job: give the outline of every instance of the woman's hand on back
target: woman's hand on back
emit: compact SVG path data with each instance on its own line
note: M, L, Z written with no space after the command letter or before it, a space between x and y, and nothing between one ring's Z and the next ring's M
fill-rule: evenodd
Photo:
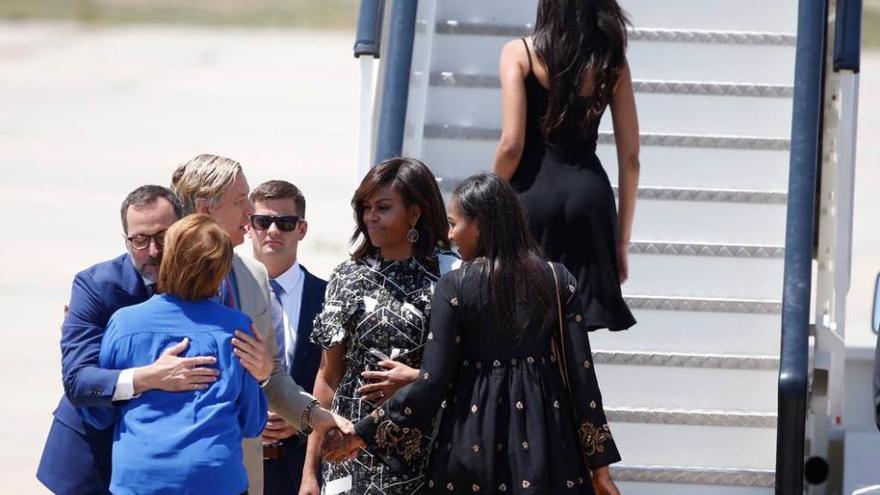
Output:
M133 376L133 382L134 394L140 394L153 389L174 392L181 391L202 390L207 388L218 379L219 370L211 366L217 362L215 356L179 357L189 347L189 338L184 338L182 341L165 349L157 360L149 365L135 368Z
M383 371L365 371L360 375L364 378L375 382L359 388L357 392L363 399L378 405L380 405L390 398L397 390L417 380L420 371L397 361L383 360L378 363L380 367L384 369Z

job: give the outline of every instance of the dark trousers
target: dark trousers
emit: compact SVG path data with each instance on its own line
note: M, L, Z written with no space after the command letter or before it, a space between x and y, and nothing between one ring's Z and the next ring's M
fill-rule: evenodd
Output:
M300 487L306 451L306 437L295 436L283 441L284 449L284 455L277 459L264 459L264 495L297 495Z
M50 430L37 472L37 477L52 493L71 494L109 494L111 467L111 451L114 429L96 430L84 424L84 432L78 431L54 418Z

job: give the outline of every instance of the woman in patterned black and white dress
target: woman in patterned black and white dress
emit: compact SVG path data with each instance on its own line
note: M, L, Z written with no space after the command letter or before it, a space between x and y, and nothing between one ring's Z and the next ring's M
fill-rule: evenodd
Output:
M395 158L381 163L369 172L355 193L352 201L357 227L352 241L358 243L352 258L338 266L330 276L322 313L316 319L311 339L325 348L313 393L325 407L354 422L365 417L402 387L417 379L430 318L430 303L435 283L456 259L446 248L449 227L441 195L433 174L419 160ZM379 458L364 451L354 459L338 464L325 464L322 471L324 483L322 493L387 494L412 495L425 487L424 462L414 463L394 472ZM309 442L300 495L317 493L317 477L322 439L312 434Z

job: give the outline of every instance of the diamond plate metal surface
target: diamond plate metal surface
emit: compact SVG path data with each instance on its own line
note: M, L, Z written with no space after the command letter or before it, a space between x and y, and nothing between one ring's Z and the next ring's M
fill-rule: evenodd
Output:
M433 71L429 77L429 84L433 87L483 88L500 88L500 81L498 75L476 74L458 73L447 71Z
M786 33L733 31L653 29L647 28L634 28L628 30L629 40L646 41L678 42L751 45L794 46L796 39L795 35ZM532 24L508 24L485 22L478 22L451 20L441 20L436 24L435 33L442 34L517 37L528 36L533 32L534 28Z
M485 22L460 21L449 19L438 21L435 28L436 34L465 35L496 36L515 37L521 37L530 35L534 29L533 24L508 24Z
M634 295L624 295L624 299L631 309L637 309L669 311L712 312L739 313L766 314L779 314L781 310L781 302L777 301L730 299L700 298L672 297Z
M430 139L472 140L483 140L494 141L500 138L500 129L494 128L464 126L445 124L426 124L424 128L424 137Z
M634 80L633 84L635 93L728 96L790 98L793 94L793 86L740 83L708 82L645 80ZM481 88L500 88L500 82L496 75L458 73L446 71L435 71L430 74L430 86L435 87Z
M775 138L748 136L734 136L646 133L640 133L640 143L645 146L679 147L696 148L711 148L788 151L790 145L790 140L785 138ZM482 141L495 141L500 139L501 129L447 124L428 124L424 126L423 137L430 139L440 139ZM598 144L614 144L613 133L609 131L599 131Z
M638 199L647 200L684 201L732 203L767 204L782 205L786 204L787 194L783 192L771 191L736 190L682 188L670 188L646 186L640 186L638 190ZM445 191L452 191L464 179L449 177L443 177L439 179L441 189ZM615 196L619 193L617 185L611 185Z
M617 481L649 482L658 483L671 483L757 487L773 487L775 483L775 472L771 470L683 467L650 466L644 465L611 465L612 477Z
M784 85L753 84L745 83L703 82L675 81L645 80L634 80L634 91L642 93L679 94L700 95L735 96L789 98L793 95L793 87Z
M790 147L790 140L785 138L772 138L764 137L742 136L699 135L679 134L641 133L640 138L641 145L649 146L704 148L714 148L760 150L770 150L787 151ZM599 143L606 144L614 144L612 132L599 132Z
M616 407L606 406L604 409L609 421L623 423L662 424L669 424L695 426L714 426L756 428L776 428L777 417L775 413L736 411L716 411L640 408L634 407Z
M673 255L730 257L751 258L784 258L784 246L756 245L718 244L700 243L685 243L654 241L632 241L628 252L638 254Z
M786 204L787 193L779 191L732 190L716 189L675 188L643 186L638 188L638 198L651 200L688 201L738 203L761 204ZM619 192L615 184L613 188L615 195Z
M592 350L594 363L602 364L636 366L684 367L693 368L732 369L755 370L777 370L779 365L779 359L775 356L739 355L682 353L650 352L599 350Z
M629 31L629 40L701 43L749 45L794 46L796 42L796 36L792 34L780 33L733 31L686 30L635 28Z

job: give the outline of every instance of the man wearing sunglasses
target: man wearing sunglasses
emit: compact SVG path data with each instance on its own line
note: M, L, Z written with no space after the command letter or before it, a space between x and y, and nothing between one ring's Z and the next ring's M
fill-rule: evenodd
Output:
M309 273L299 262L297 256L298 246L305 236L308 228L305 218L306 204L304 196L297 187L287 181L273 180L264 183L255 188L250 195L255 211L250 217L249 233L255 258L266 267L273 294L273 322L280 361L287 367L292 378L306 390L312 391L321 358L322 348L310 341L313 319L320 312L327 282ZM274 412L269 411L269 421L263 433L264 495L286 495L299 493L308 437L297 433L295 428Z
M123 235L128 253L81 271L74 279L69 306L62 328L61 348L64 395L54 413L54 417L38 469L37 478L55 494L108 494L113 428L98 431L84 423L77 409L84 407L113 407L113 402L124 401L149 390L188 391L205 388L216 379L217 370L208 366L216 362L214 357L178 357L188 346L186 339L168 349L152 365L126 370L108 370L97 367L102 337L110 316L118 309L146 301L152 294L162 256L164 233L181 215L181 203L173 192L161 186L148 185L137 188L126 197L121 208Z

